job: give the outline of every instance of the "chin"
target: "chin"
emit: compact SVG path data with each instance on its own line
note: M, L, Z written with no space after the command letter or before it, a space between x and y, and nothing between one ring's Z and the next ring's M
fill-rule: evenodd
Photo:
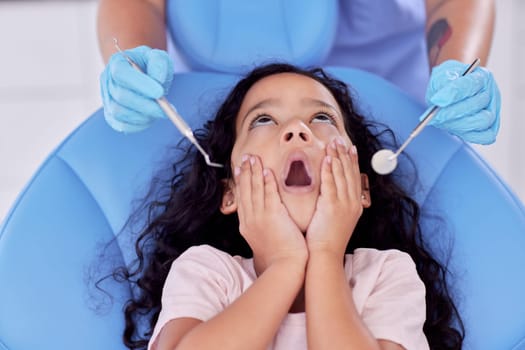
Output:
M306 233L312 219L315 209L315 204L311 205L304 205L307 204L303 202L298 205L291 207L286 206L291 217L294 222L303 233Z

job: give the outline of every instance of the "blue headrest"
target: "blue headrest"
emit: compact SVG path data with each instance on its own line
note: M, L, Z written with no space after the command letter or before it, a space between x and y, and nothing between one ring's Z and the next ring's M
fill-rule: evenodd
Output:
M250 70L257 64L277 60L292 62L297 65L304 66L319 65L328 53L334 40L337 26L337 0L266 0L262 1L210 0L168 0L166 10L167 22L173 39L185 62L191 69L198 70L240 73Z

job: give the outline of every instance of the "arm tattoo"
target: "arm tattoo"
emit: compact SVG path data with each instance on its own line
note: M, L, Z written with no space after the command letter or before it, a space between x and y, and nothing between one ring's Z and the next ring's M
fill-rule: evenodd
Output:
M430 28L427 34L427 48L429 60L429 63L431 67L435 65L439 56L441 49L452 35L452 30L447 20L443 18L434 22Z

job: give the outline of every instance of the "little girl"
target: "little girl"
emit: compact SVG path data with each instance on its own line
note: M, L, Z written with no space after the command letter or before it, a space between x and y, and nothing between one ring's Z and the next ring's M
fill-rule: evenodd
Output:
M127 271L124 277L138 286L139 294L126 305L124 341L130 349L226 349L460 349L463 338L461 321L447 289L444 269L425 248L419 225L419 207L390 176L378 176L371 169L368 161L381 144L373 133L375 126L355 112L346 84L330 77L320 69L306 70L284 64L271 64L256 69L236 84L198 141L210 152L213 161L225 164L223 169L207 167L201 155L194 152L176 164L168 199L153 201L150 208L150 221L137 241L138 267Z

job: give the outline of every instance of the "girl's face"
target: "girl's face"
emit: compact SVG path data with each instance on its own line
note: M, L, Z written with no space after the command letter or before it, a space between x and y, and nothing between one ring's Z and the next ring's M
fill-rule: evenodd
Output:
M327 144L336 138L340 138L348 146L352 143L345 131L343 116L336 101L328 89L314 79L294 73L280 73L262 79L252 86L245 97L236 119L236 132L237 136L231 155L232 167L240 166L242 155L258 155L264 167L272 170L276 178L281 198L291 217L304 233L312 218L320 191L320 171Z

